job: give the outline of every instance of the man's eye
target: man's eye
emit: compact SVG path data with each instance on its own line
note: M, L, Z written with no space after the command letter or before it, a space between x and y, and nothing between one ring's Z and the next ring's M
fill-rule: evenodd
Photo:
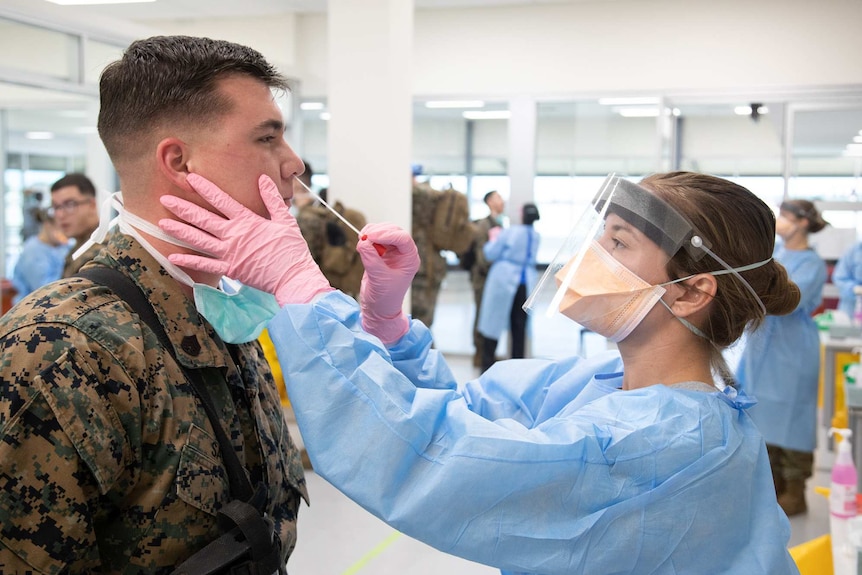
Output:
M276 137L271 135L269 136L264 136L259 140L265 143L270 143L276 139Z

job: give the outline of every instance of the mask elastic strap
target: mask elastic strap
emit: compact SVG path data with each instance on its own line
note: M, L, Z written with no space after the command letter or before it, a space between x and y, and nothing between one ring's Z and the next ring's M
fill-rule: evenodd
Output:
M114 226L118 226L121 232L135 238L153 258L161 264L171 277L188 286L194 286L194 280L177 266L173 264L147 241L139 231L145 231L150 234L169 243L183 247L194 248L166 234L158 227L127 211L124 206L121 192L115 192L104 201L101 207L99 227L92 233L90 239L73 253L73 258L77 258L87 249L94 244L103 243L108 233ZM115 218L109 220L112 208L119 213Z
M659 298L659 302L668 310L670 314L680 321L683 325L696 335L710 342L710 338L701 330L693 324L684 318L678 316L673 312L669 306L663 299Z
M79 257L94 244L103 242L109 230L113 228L119 221L119 216L111 218L111 212L115 205L122 205L122 199L121 192L115 192L105 199L100 207L99 224L97 228L91 233L90 238L75 250L72 255L73 260Z
M703 242L701 237L695 235L690 240L693 247L701 249L711 256L717 262L724 267L726 271L722 271L712 272L712 275L722 275L728 273L734 274L737 278L755 298L761 309L764 316L767 315L767 311L760 297L749 283L741 276L739 272L746 271L760 267L772 261L772 257L762 261L737 268L734 268L729 265L706 246Z

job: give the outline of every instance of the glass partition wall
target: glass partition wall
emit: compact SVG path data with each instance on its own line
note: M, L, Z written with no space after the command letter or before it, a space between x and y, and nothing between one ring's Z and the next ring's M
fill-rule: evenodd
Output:
M86 34L28 20L19 16L6 16L0 11L0 173L0 224L0 276L9 277L16 262L27 226L24 215L26 208L38 205L44 207L50 203L49 190L51 184L67 172L87 170L87 158L96 135L95 120L98 94L97 85L99 74L108 62L118 57L129 40L120 38L92 38ZM21 47L26 47L27 58L21 58Z

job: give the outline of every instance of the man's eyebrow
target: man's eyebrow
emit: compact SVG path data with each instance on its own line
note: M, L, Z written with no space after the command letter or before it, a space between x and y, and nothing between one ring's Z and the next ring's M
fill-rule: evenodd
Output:
M274 119L270 119L262 122L255 127L256 130L270 130L279 132L283 132L286 130L286 126L283 121Z

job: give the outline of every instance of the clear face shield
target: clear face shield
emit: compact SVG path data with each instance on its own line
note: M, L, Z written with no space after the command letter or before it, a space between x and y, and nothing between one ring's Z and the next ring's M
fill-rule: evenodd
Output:
M737 272L728 266L711 251L708 243L686 218L667 203L643 187L611 174L605 181L589 207L577 222L569 236L529 297L524 307L530 313L543 313L550 317L559 313L586 328L615 342L622 341L632 332L666 292L665 285L685 281L688 277L668 280L666 269L669 261L680 250L687 250L695 262L708 253L717 261L717 274L734 272L753 294L753 290ZM680 318L689 329L702 336L700 330ZM746 269L767 263L761 262Z

